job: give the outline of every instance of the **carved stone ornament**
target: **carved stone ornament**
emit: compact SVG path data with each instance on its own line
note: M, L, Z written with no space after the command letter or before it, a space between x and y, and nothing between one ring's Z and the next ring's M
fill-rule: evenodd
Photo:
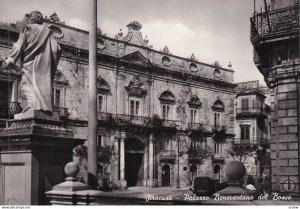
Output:
M194 53L193 53L190 58L192 61L196 61L196 57L195 57Z
M136 75L136 77L135 75L131 81L130 81L128 85L125 86L125 88L129 94L129 95L141 97L147 94L147 91L145 86L144 85L144 81L143 83L138 75Z
M126 78L126 75L123 73L119 73L117 76L118 81L119 80L123 80L123 82Z
M173 104L174 104L176 99L174 95L171 91L167 90L162 93L161 94L159 97L159 99L162 103Z
M97 78L97 91L98 93L107 94L110 90L110 88L106 81L100 76Z
M163 56L162 59L162 64L166 66L170 66L172 64L171 61L170 57L166 56Z
M212 107L213 110L215 111L224 112L225 108L224 104L223 103L219 98L214 104Z
M49 16L49 20L53 22L65 24L65 22L61 22L61 21L57 14L56 13L55 11L54 13Z
M163 48L163 52L166 54L170 54L170 52L168 48L168 46L166 46Z
M188 101L189 106L192 108L200 108L202 105L199 98L195 95L193 95L190 100L191 101Z
M59 83L67 84L68 82L65 77L60 70L57 70L55 74L54 81L54 82Z
M139 31L142 27L142 24L137 21L132 21L126 26L129 28L134 29Z
M191 63L189 66L190 71L195 72L197 72L198 71L197 66L195 63Z

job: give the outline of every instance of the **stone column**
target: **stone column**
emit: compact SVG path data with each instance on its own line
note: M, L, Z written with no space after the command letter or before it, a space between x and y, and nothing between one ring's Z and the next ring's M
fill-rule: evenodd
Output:
M114 161L114 178L115 180L119 180L120 175L119 174L119 159L118 159ZM114 144L116 153L119 153L119 140L118 136L115 136L114 139Z
M122 188L126 188L127 187L127 183L125 179L125 136L121 136L120 141L120 180L121 186Z
M153 146L154 139L153 134L151 134L149 140L149 179L147 183L147 186L150 187L156 187L156 180L153 178L154 174L154 144Z
M148 146L146 146L144 154L144 179L143 184L146 188L147 184L148 174L149 174L148 169L149 164L148 157L149 153L148 152Z

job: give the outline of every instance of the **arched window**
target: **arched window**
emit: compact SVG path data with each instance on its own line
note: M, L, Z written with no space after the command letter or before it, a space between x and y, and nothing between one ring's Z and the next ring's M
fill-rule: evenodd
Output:
M223 112L225 111L225 107L223 103L219 98L213 105L212 107L214 114L213 113L214 117L214 127L217 128L222 126L222 120Z
M199 98L195 95L194 94L188 102L190 109L190 113L189 118L190 123L198 123L199 121L199 112L198 108L199 110L201 106L202 105Z
M106 112L107 110L107 95L109 94L110 90L110 88L108 84L103 78L99 76L97 80L97 111L100 112Z
M173 107L176 100L174 95L171 91L167 90L160 94L159 99L161 103L161 118L167 120L171 120L173 117Z

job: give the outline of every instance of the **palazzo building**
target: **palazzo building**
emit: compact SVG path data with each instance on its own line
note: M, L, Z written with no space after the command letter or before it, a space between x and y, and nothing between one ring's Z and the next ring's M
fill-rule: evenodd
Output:
M226 165L225 150L230 148L234 138L235 118L235 86L233 78L234 72L230 63L226 68L221 66L217 61L212 64L203 63L197 60L194 54L187 58L180 57L171 53L167 46L162 50L155 50L149 43L147 37L143 37L141 32L142 26L139 22L134 21L127 24L128 31L125 36L121 30L115 37L108 37L98 29L97 46L98 94L97 98L98 118L98 131L97 147L114 146L119 158L110 163L107 169L111 174L110 178L114 182L124 187L137 186L159 187L164 186L186 186L191 184L193 178L197 176L208 176L218 181L225 181L225 169ZM88 93L88 32L83 30L68 26L61 22L55 13L45 20L51 27L57 40L62 48L62 53L55 79L53 91L55 110L60 114L65 126L73 130L75 137L87 139ZM8 71L0 66L0 84L1 128L5 127L5 122L26 105L19 87L21 72L17 64ZM15 24L0 23L0 55L1 63L9 55L12 45L17 40L23 21ZM190 146L195 147L201 146L212 150L213 157L207 160L201 165L192 165L189 161L186 151ZM216 140L215 135L223 132L223 140Z

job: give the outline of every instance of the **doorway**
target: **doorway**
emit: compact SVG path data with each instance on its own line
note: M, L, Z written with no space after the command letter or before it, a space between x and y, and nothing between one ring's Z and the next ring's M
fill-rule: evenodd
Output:
M170 186L170 166L168 165L164 165L162 168L162 187L165 187Z
M125 140L125 178L127 182L127 186L129 187L138 186L143 184L143 168L144 148L144 144L139 140L135 138L130 138Z

